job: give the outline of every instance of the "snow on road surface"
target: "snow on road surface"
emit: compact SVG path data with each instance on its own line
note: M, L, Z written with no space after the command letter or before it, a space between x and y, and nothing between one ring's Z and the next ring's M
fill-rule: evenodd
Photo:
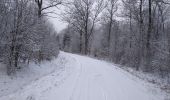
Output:
M133 76L127 72L109 63L102 61L97 60L90 58L72 54L61 52L62 56L65 56L67 60L64 70L63 72L59 74L57 70L33 82L14 93L4 96L0 96L0 100L165 100L165 98L164 93L159 90L159 89L154 87L154 86L139 79Z

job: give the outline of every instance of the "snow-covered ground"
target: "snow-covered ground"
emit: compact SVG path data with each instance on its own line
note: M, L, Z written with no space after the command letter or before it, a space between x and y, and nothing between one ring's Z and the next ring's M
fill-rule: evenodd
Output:
M73 59L69 59L70 57L65 56L64 57L62 53L60 53L57 59L53 59L53 60L49 62L49 61L42 62L39 66L39 64L31 63L28 67L24 68L16 73L16 75L12 77L7 75L5 66L1 64L0 67L0 100L1 100L1 97L12 95L12 94L22 90L27 86L30 86L30 84L33 84L47 76L53 73L57 74L58 75L64 72L67 66L65 65L69 65L68 62L73 62L73 63L75 62L71 60ZM9 99L4 99L7 100ZM70 65L69 67L71 67ZM68 67L67 69L69 69Z
M0 79L0 100L169 100L168 95L153 85L144 81L121 69L110 63L82 56L61 52L58 58L50 62L43 63L39 66L34 65L30 65L29 71L23 70L17 74L17 76L11 79L1 70L3 70L1 66Z
M154 73L149 73L141 71L137 71L133 68L128 67L119 65L114 65L117 66L118 66L124 70L125 70L137 77L141 79L142 80L147 81L145 82L149 82L160 88L170 94L170 83L169 85L170 81L170 72L169 74L169 78L168 76L164 77L160 76L160 74Z

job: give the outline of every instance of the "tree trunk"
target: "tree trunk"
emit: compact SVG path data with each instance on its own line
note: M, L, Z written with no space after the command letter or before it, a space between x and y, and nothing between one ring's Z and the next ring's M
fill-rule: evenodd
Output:
M111 38L112 24L112 18L110 18L109 28L108 39L108 49L110 50L110 46ZM110 51L109 51L109 52L110 52Z
M14 61L15 65L14 63L16 69L17 67L18 69L18 64L19 52L17 50L15 53L15 63Z
M87 35L88 35L87 28L86 28L86 32L85 32L85 53L87 55L88 54L88 36ZM86 26L87 27L87 26Z
M110 55L110 50L111 36L112 29L113 19L113 5L112 5L110 13L110 18L109 27L108 40L108 55L110 59L111 57L110 58L111 53ZM115 53L115 52L114 51L114 53Z
M146 66L145 71L152 71L150 70L151 68L150 64L151 62L151 40L150 42L151 38L152 26L152 0L149 0L149 14L148 19L149 17L148 29L147 36L146 49L146 64L145 68Z
M43 0L35 0L36 4L37 2L38 8L38 17L41 17L42 11L42 6Z
M83 51L83 47L82 40L83 40L82 36L83 34L81 29L80 34L80 53L83 53L82 49Z
M87 4L87 8L86 11L87 9L86 14L85 27L85 53L87 56L88 52L88 25L89 11L88 12L89 9Z
M136 70L139 70L140 65L143 60L144 51L143 49L142 51L144 42L143 39L143 34L144 36L143 27L143 16L142 12L143 8L143 0L140 0L140 6L139 4L140 8L140 16L139 29L139 34L138 47L137 45L138 51L138 60L136 68Z

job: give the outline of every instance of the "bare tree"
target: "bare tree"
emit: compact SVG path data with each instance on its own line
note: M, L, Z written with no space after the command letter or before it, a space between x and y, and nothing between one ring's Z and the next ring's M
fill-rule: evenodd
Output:
M71 3L70 4L72 5L67 6L67 9L64 14L63 19L64 20L68 22L68 23L73 25L77 31L78 32L80 33L80 41L81 41L80 45L81 49L84 44L84 53L87 54L89 50L89 42L91 37L93 33L93 31L95 27L95 23L99 22L98 21L98 18L100 14L103 10L105 6L104 4L104 0L98 0L95 4L95 1L91 0L75 0ZM93 7L94 5L94 9Z
M3 63L6 64L7 68L7 73L10 75L20 69L22 64L28 64L30 60L34 61L38 61L39 57L40 59L38 51L41 51L41 60L50 60L52 57L57 56L58 52L58 47L57 42L54 35L53 36L52 27L44 20L46 19L42 18L41 19L40 23L37 15L36 6L33 0L4 0L1 2L0 0L0 7L2 12L0 14L0 21L3 23L0 23L0 53L1 57L0 58ZM47 42L50 45L46 46ZM49 29L49 25L51 28L52 29Z
M47 2L51 2L47 5L44 5L44 4L43 0L35 0L36 3L38 7L38 16L41 17L42 16L42 12L47 9L58 6L58 5L62 4L62 0L50 0ZM44 6L46 7L43 7Z
M99 1L83 0L74 0L74 2L71 2L64 14L63 19L70 24L69 25L73 30L70 35L71 40L77 41L77 37L80 41L80 45L79 43L74 43L74 47L80 47L80 52L84 50L84 54L88 54L90 49L91 50L90 54L96 57L108 59L112 58L113 62L121 64L135 68L136 70L140 70L147 71L151 73L155 73L160 75L163 77L168 75L169 69L169 59L170 55L169 50L170 52L169 26L170 18L169 20L170 12L170 6L167 0L122 0L122 4L123 8L121 13L123 20L117 20L116 18L120 16L115 16L117 10L120 10L117 6L117 0L107 0L108 4L106 7L107 8L98 6L96 4L100 5L104 5L103 0ZM79 35L74 36L72 33L76 34L78 33ZM96 9L92 7L97 6ZM97 2L102 2L98 3Z
M118 9L118 8L117 4L116 4L118 0L108 0L107 5L105 16L106 19L104 19L108 21L107 22L105 22L109 24L108 29L109 29L108 34L108 55L111 55L110 52L111 47L110 49L111 41L111 35L113 27L115 14ZM116 38L115 35L114 38ZM115 40L114 43L116 42ZM114 49L115 51L115 48Z

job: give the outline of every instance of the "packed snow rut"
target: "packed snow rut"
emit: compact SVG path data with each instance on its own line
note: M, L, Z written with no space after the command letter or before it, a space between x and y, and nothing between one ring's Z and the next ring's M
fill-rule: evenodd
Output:
M65 67L64 68L60 73L56 70L52 73L42 78L37 80L25 87L21 90L15 93L6 96L0 97L0 100L165 100L165 96L163 94L159 89L155 88L150 84L143 81L137 78L113 65L106 62L97 60L90 58L72 54L62 52L63 56L65 56L68 62L65 63Z

